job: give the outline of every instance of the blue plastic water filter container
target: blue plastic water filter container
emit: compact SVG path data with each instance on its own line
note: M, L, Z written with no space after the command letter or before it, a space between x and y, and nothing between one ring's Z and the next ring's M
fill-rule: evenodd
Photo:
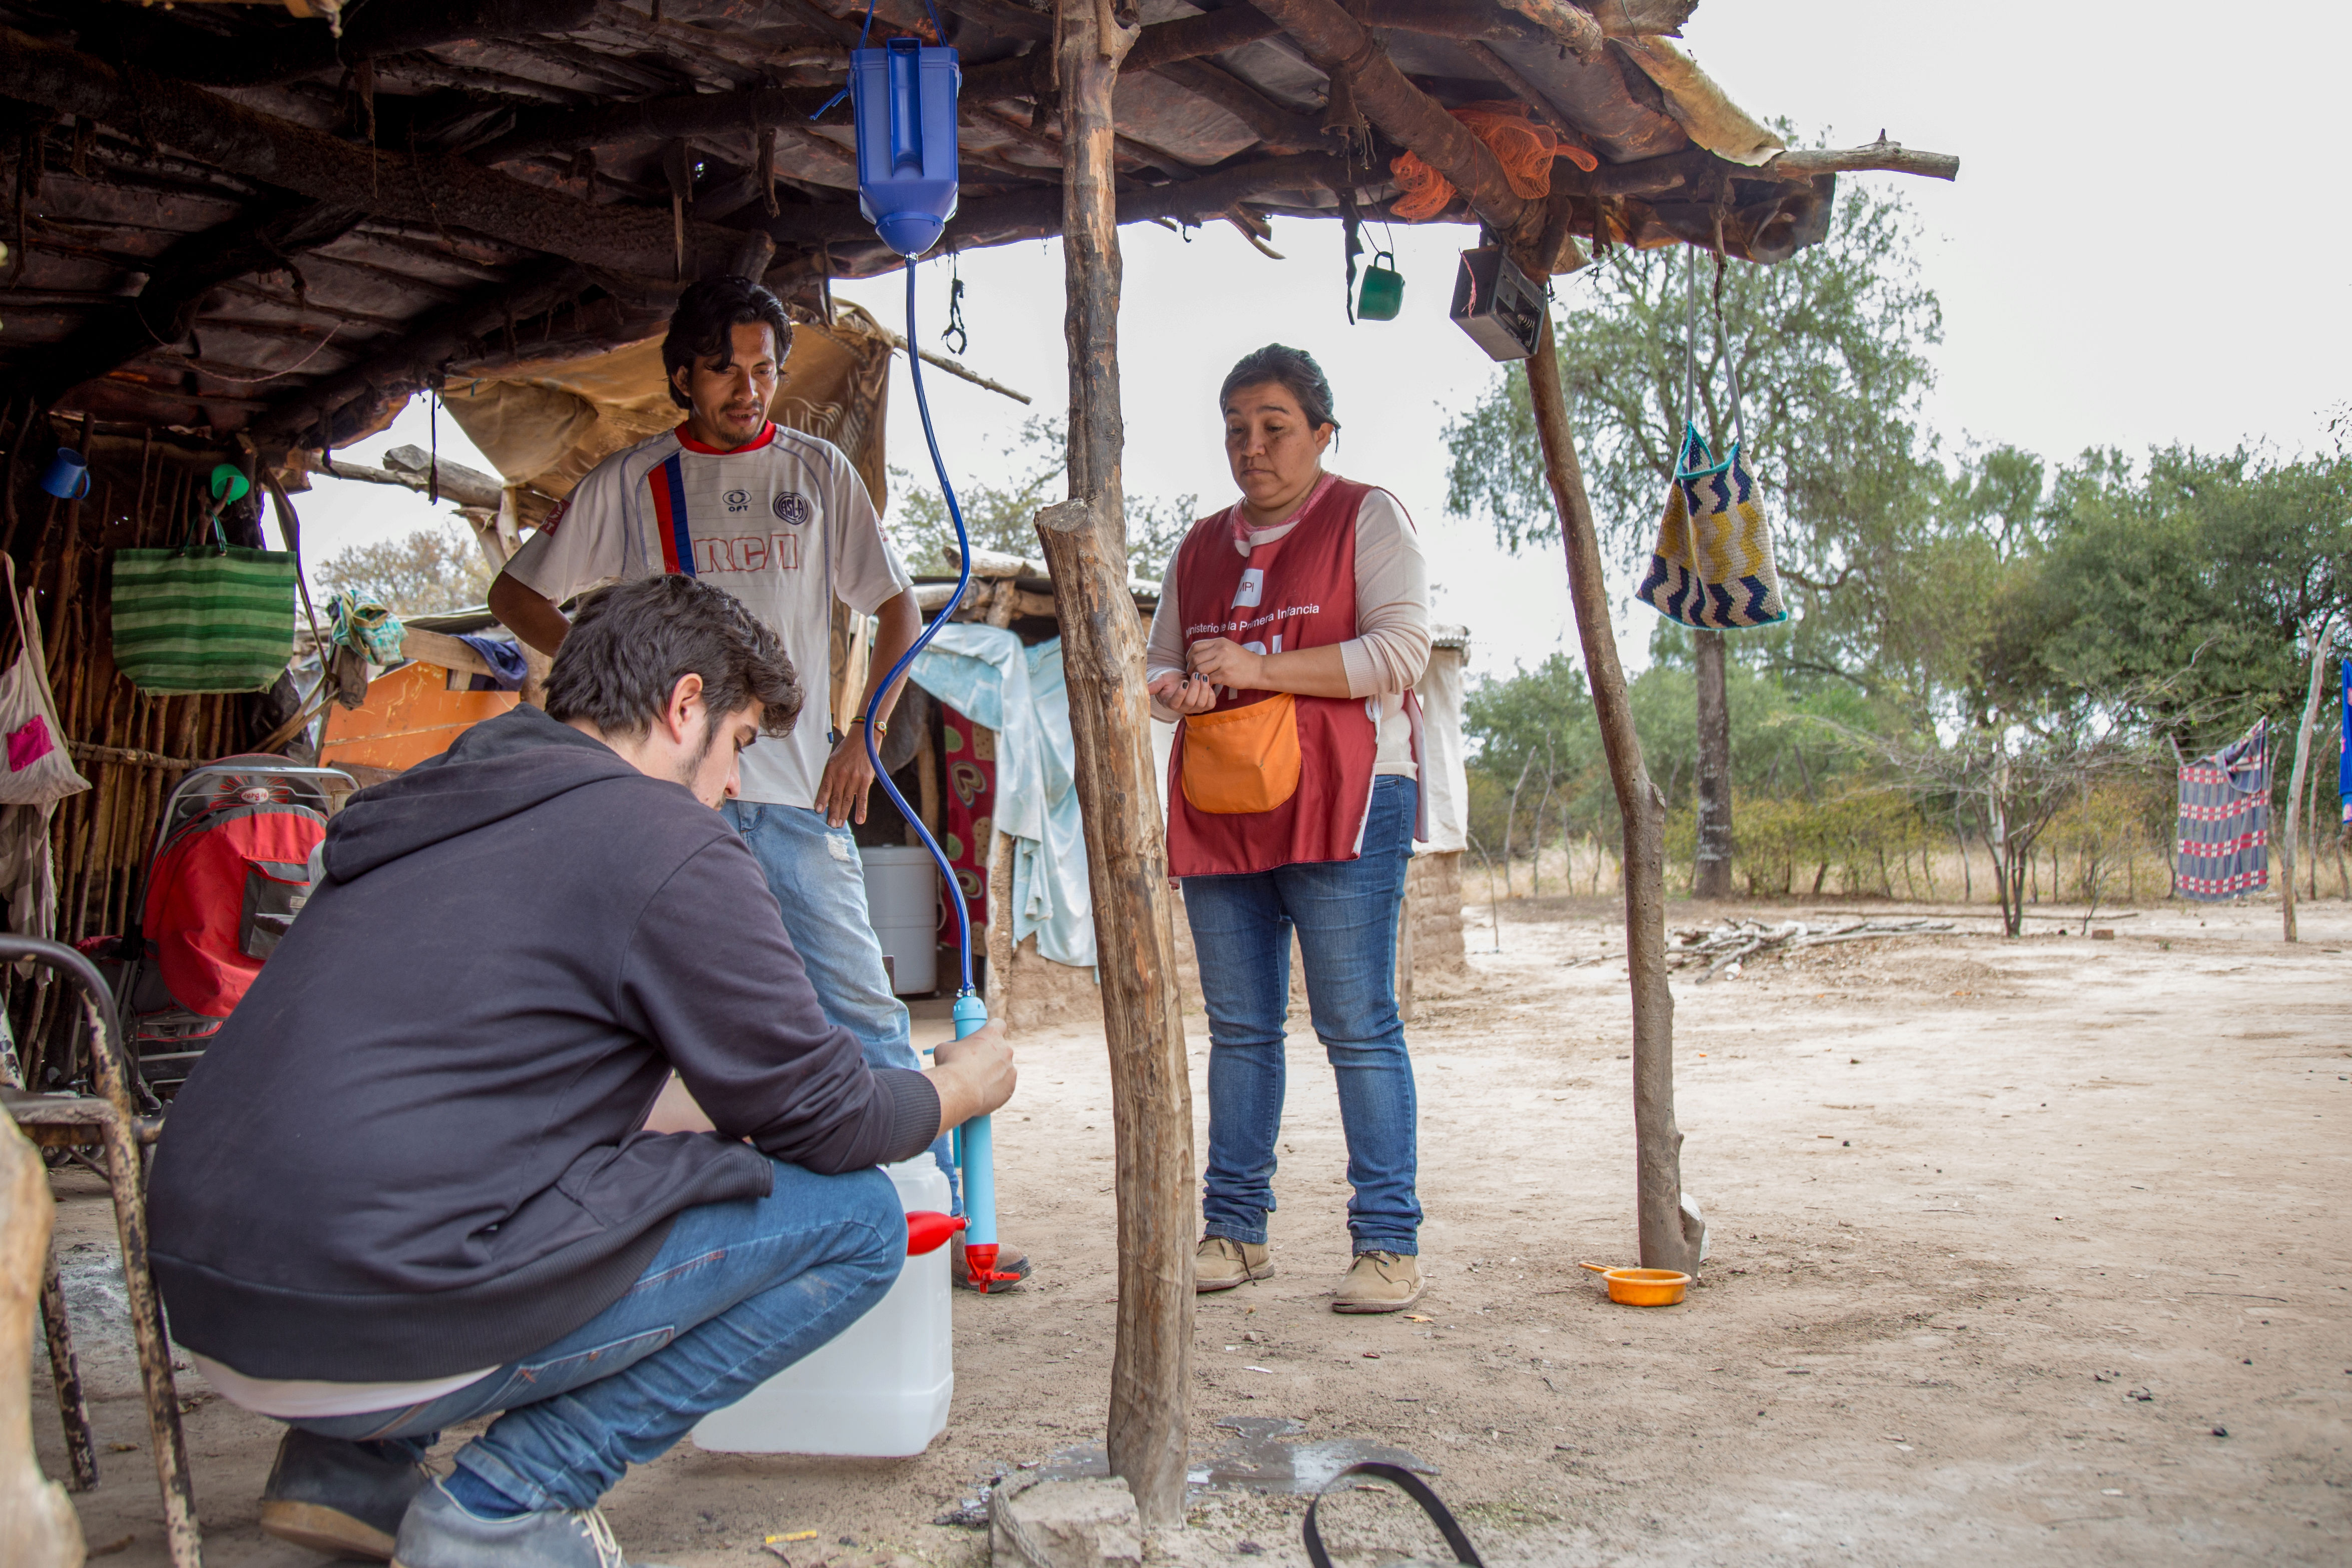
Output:
M963 1239L967 1246L990 1245L998 1242L992 1155L992 1127L990 1116L982 1115L971 1119L960 1127L956 1151L963 1177L964 1207L968 1225ZM962 1039L975 1032L988 1021L985 1005L979 997L967 993L957 998L952 1010L956 1038Z
M897 37L877 47L853 49L850 79L855 118L861 210L886 245L902 256L919 256L935 244L958 206L958 97L961 78L956 48L923 46L913 37Z

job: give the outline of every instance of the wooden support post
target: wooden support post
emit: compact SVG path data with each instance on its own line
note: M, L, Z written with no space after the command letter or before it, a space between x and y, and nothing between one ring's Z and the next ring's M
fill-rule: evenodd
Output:
M1608 595L1592 516L1570 430L1549 311L1539 342L1526 369L1547 478L1559 516L1573 605L1593 702L1622 822L1622 867L1626 895L1626 942L1633 1020L1633 1060L1637 1154L1637 1214L1642 1266L1695 1271L1704 1228L1683 1214L1679 1176L1680 1134L1674 1114L1673 1004L1665 961L1664 917L1664 801L1646 772L1610 618Z
M2295 862L2312 732L2319 705L2329 641L2337 616L2331 611L2314 635L2305 707L2302 715L2289 789L2286 831L2279 843L2282 881L2283 941L2298 943Z
M7 1115L0 1112L0 1561L30 1568L70 1568L84 1562L84 1543L77 1514L63 1488L43 1477L34 1448L30 1405L30 1363L33 1326L39 1307L45 1260L49 1256L54 1205L42 1159Z
M1110 1472L1127 1480L1147 1529L1180 1528L1185 1510L1196 1223L1192 1106L1147 694L1142 681L1145 635L1129 591L1120 464L1123 437L1116 337L1121 268L1114 185L1112 96L1120 60L1137 34L1112 22L1109 4L1064 0L1061 35L1070 499L1038 515L1062 632L1111 1073L1116 1155L1118 1301L1107 1441Z

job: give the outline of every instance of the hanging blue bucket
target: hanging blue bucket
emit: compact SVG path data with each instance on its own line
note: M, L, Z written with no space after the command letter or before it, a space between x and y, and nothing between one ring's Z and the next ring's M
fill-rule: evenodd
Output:
M935 244L958 205L958 96L961 81L958 50L951 47L922 46L917 38L904 37L853 51L850 79L856 126L861 210L887 246L903 256L919 256Z

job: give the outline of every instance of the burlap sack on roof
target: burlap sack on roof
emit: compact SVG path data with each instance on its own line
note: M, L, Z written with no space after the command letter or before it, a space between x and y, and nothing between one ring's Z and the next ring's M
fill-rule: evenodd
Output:
M534 525L603 458L677 424L681 414L667 394L657 336L579 359L515 361L486 371L452 374L443 384L444 407L509 485L520 486L522 520ZM770 416L781 424L824 437L846 451L879 508L887 499L884 442L890 348L869 315L855 305L838 305L834 326L799 322Z

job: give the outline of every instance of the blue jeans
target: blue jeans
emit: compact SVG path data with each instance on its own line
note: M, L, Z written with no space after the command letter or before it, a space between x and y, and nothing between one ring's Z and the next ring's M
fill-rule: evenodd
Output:
M399 1409L292 1423L321 1436L381 1444L421 1460L444 1427L494 1411L505 1414L455 1456L456 1464L530 1510L592 1507L632 1464L646 1464L667 1450L706 1414L726 1406L836 1336L880 1301L901 1271L907 1248L906 1222L893 1183L878 1167L828 1177L773 1161L774 1185L769 1197L700 1206L680 1213L655 1260L625 1294L572 1333L440 1399Z
M858 1040L868 1067L920 1070L923 1064L911 1046L909 1013L894 994L867 906L861 859L849 827L831 828L821 810L781 805L728 800L721 810L751 849L780 907L785 930L800 956L826 1019ZM931 1150L951 1187L951 1213L962 1214L961 1194L948 1137L942 1134Z
M1354 1250L1415 1254L1422 1211L1416 1197L1416 1102L1413 1078L1395 1000L1395 944L1416 810L1416 784L1396 776L1377 777L1359 860L1295 864L1263 873L1184 877L1183 894L1211 1028L1209 1153L1205 1178L1205 1235L1265 1245L1283 1102L1291 931L1297 930L1313 1025L1335 1071L1353 1191L1348 1217Z

